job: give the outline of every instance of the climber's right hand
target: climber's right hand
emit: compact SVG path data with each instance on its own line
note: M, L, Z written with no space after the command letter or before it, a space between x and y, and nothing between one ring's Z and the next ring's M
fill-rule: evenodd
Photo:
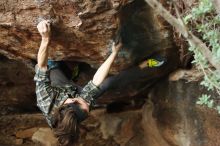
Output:
M118 53L122 46L122 43L120 42L117 44L116 45L114 41L113 43L112 52L114 53Z
M50 29L51 31L50 26L50 21L48 20L44 20L40 22L37 26L37 28L39 32L42 37L42 39L49 39L50 37Z

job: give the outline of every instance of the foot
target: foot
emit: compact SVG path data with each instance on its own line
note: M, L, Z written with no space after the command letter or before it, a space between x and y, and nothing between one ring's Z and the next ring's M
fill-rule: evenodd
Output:
M144 61L140 64L139 65L139 66L141 69L146 68L156 68L161 66L165 63L165 59L163 58L157 57L155 58L150 58Z

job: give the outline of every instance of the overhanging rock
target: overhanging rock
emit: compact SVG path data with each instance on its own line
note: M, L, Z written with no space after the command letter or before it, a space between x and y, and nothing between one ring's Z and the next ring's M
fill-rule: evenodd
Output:
M142 0L108 0L82 0L69 1L61 0L57 1L45 0L18 0L15 2L11 0L1 0L0 5L0 53L11 58L23 60L36 60L36 56L41 38L37 31L36 26L39 21L43 19L50 19L53 23L52 30L52 40L50 46L50 58L57 60L62 60L79 61L87 63L96 68L101 64L108 55L110 51L109 44L116 34L118 34L122 37L122 41L124 45L113 68L114 72L120 70L134 64L147 57L155 53L166 55L173 51L173 46L171 40L171 33L167 26L166 27L162 19L155 15L151 8Z

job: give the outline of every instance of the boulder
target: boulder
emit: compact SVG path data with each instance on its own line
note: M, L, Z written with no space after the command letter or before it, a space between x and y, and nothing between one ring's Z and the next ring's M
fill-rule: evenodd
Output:
M197 105L196 102L201 95L209 92L199 85L199 81L189 81L185 79L179 79L181 80L171 81L165 80L156 85L155 87L149 95L153 101L154 108L153 112L153 116L156 122L157 128L161 136L166 142L170 146L216 146L220 145L220 142L218 136L220 133L220 127L218 126L220 123L220 119L219 115L216 110L207 108L206 106ZM193 70L190 74L188 70L183 77L185 77L191 74L196 74ZM213 92L209 93L214 96L220 96ZM174 79L173 77L169 79Z
M123 48L120 52L117 60L112 69L112 71L117 71L128 67L153 54L162 54L166 56L172 56L174 46L171 39L172 32L165 22L154 13L152 9L142 0L103 0L67 1L33 0L19 0L15 2L10 0L2 0L0 3L0 33L0 53L10 58L21 60L26 64L31 64L31 60L36 60L36 56L41 39L36 27L37 23L44 19L49 19L52 23L52 40L50 46L50 58L57 60L67 60L84 62L96 68L103 62L110 52L110 45L112 41L117 38L121 38L123 44Z
M36 105L35 90L35 86L33 81L33 77L34 75L29 68L28 68L22 63L20 61L10 60L5 57L1 55L0 56L0 99L1 97L0 104L0 115L6 115L10 113L15 114L15 113L19 113L27 111L35 111L37 110Z
M52 130L49 128L39 128L39 130L34 133L32 137L32 140L36 143L40 144L44 146L57 146L57 141L53 134Z
M14 145L18 144L24 146L29 146L33 145L33 143L31 139L34 132L38 130L40 126L41 127L46 127L47 125L45 119L42 114L6 114L8 115L0 116L0 145Z
M23 139L26 138L31 138L34 133L39 129L35 127L34 128L26 129L17 131L16 133L16 137L19 138Z

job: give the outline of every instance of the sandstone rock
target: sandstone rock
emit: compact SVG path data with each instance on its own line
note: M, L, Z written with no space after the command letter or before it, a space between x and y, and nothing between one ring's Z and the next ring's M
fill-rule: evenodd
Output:
M0 39L1 53L8 57L21 60L29 64L31 60L35 60L40 41L41 40L36 28L36 24L43 19L50 19L53 23L53 27L52 40L50 46L51 50L50 57L56 60L68 60L85 62L96 68L102 63L109 53L109 46L110 42L117 33L121 36L124 47L119 54L117 61L114 66L114 70L119 70L137 62L144 58L149 56L155 53L159 53L165 55L172 50L173 46L170 38L171 32L165 25L162 20L155 15L150 7L142 0L137 1L131 0L110 0L108 1L104 0L94 1L90 0L80 1L61 1L37 0L33 1L27 0L19 0L15 3L9 0L2 0L0 3L0 32L1 30Z
M169 80L172 81L184 80L193 81L197 81L202 79L203 75L203 73L199 71L197 70L199 69L193 68L189 70L181 69L179 69L173 72L169 75Z
M163 139L163 141L167 142L170 146L215 146L220 145L220 141L218 137L220 133L219 125L220 123L220 119L217 111L212 110L202 106L196 105L196 101L202 93L209 93L197 84L200 82L188 82L185 80L180 80L175 82L169 81L164 81L157 85L151 93L150 96L153 100L155 106L153 112L153 116L155 119L157 127L157 130ZM213 96L217 96L212 91ZM146 128L148 130L150 129Z
M117 33L122 37L123 47L120 52L111 72L117 72L140 62L145 58L150 57L155 54L163 56L167 58L167 62L162 68L147 72L145 76L135 85L109 92L105 94L103 99L100 99L100 103L108 104L114 101L128 100L132 97L136 97L140 92L147 92L148 83L153 84L154 80L166 75L178 66L178 51L173 44L172 39L172 32L167 24L159 17L152 10L143 0L107 0L61 1L38 0L33 1L27 0L17 0L16 2L9 0L1 0L0 5L0 53L10 58L19 60L32 67L32 61L36 60L37 48L39 47L40 37L36 29L36 24L43 19L49 19L53 22L52 29L52 41L50 45L51 53L49 57L56 60L75 61L87 63L93 68L97 68L109 54L110 50L109 46L111 41ZM117 113L107 113L103 110L99 110L93 111L91 115L83 124L85 128L81 135L80 145L84 146L118 146L120 145L133 146L214 146L220 144L218 139L219 131L219 119L216 114L206 109L201 109L194 105L195 94L199 92L197 85L187 84L180 82L168 82L157 86L155 92L150 94L154 103L147 103L142 110L128 111ZM33 73L29 72L29 69L19 62L8 60L2 57L0 64L0 101L1 113L4 117L0 117L0 144L14 145L16 142L13 135L15 131L22 129L28 129L27 131L18 132L16 136L24 138L29 137L33 131L28 128L33 127L43 127L47 125L43 117L34 115L8 115L9 111L12 113L24 111L27 112L35 111L35 99L33 77ZM48 128L40 128L32 137L33 141L46 145L56 146L56 141L50 129ZM186 74L180 72L179 76L174 77L174 80L178 80ZM30 141L22 141L24 145L35 145ZM19 138L16 143L21 143Z
M30 129L30 127L42 127L47 125L44 118L42 114L15 114L11 115L7 114L8 115L0 116L0 145L15 145L17 137L16 137L15 133L20 130L23 129ZM23 146L30 146L31 141L30 138L26 138L28 139L23 140ZM25 135L24 137L26 137ZM19 139L18 141L20 141Z
M114 141L121 146L129 145L133 142L135 141L135 144L139 144L143 145L144 143L143 144L144 139L141 139L144 137L141 137L143 133L143 129L141 128L141 124L139 123L141 118L141 110L121 112L122 113L107 113L103 110L97 110L93 112L92 113L92 117L93 115L96 119L96 122L100 123L100 127L99 127L95 129L99 129L102 135L102 138L106 140L113 138ZM87 138L89 134L90 135L92 134L88 133L87 133ZM89 121L90 120L86 121L88 123Z
M91 111L91 114L88 119L83 122L84 132L81 132L80 140L78 145L85 146L104 146L102 145L111 146L148 146L219 146L219 122L220 120L217 112L195 105L195 100L198 94L201 90L197 88L197 83L184 83L183 81L173 82L164 81L159 85L149 95L153 102L147 101L143 108L138 110L128 111L113 113L108 113L103 109ZM13 135L15 130L22 129L27 129L32 126L43 127L45 123L39 122L39 120L45 122L42 116L36 115L27 115L22 115L18 116L12 115L5 116L0 118L0 144L5 145L13 145L17 142ZM54 138L50 128L40 128L32 137L36 144L47 145L54 145ZM27 146L34 145L33 142L24 140L22 145Z
M53 134L52 130L49 128L39 128L39 130L34 133L32 137L32 140L37 143L39 143L45 146L55 146L57 145L57 141Z
M101 125L100 129L102 133L104 139L106 139L112 136L118 134L116 133L120 127L120 125L122 121L119 117L115 116L117 117L112 116L114 117L110 116L105 116L99 121L101 121Z
M13 113L13 114L26 111L36 111L36 106L35 102L36 102L34 90L35 86L33 80L33 78L34 74L22 63L14 60L10 60L0 55L0 99L1 97L0 104L0 115L4 115L9 113Z
M148 146L170 146L166 140L163 137L160 130L158 129L157 122L156 118L153 117L153 112L154 108L152 103L149 101L144 105L142 114L143 118L141 122L142 126L144 130L144 136L145 138L144 145Z
M22 145L23 143L23 139L16 139L16 140L15 144L18 145Z
M25 138L31 138L34 133L39 129L35 127L33 128L22 130L20 130L16 132L16 137L24 139Z

